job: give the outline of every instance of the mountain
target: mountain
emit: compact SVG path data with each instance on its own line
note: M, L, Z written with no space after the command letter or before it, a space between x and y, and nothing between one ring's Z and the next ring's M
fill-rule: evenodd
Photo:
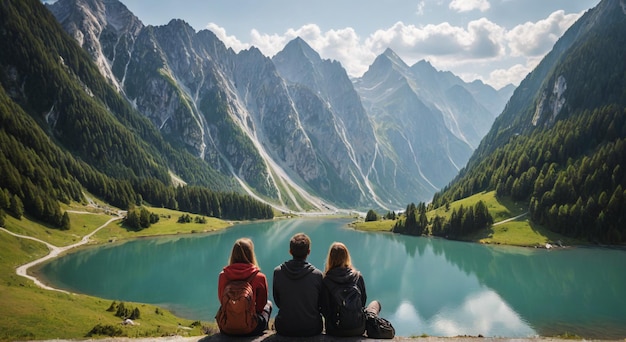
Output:
M323 209L318 196L346 206L369 205L368 196L362 196L348 169L341 166L343 160L334 155L335 146L342 146L341 137L335 134L332 139L325 139L323 131L314 138L305 126L320 130L321 126L303 125L302 121L315 119L316 114L301 108L307 100L294 101L286 83L279 76L272 61L254 48L237 53L225 47L212 32L205 30L196 33L189 25L180 20L172 20L168 25L156 27L149 26L130 32L119 28L136 27L134 18L128 10L120 11L120 2L76 0L72 1L60 1L49 7L72 36L95 37L99 34L77 33L73 31L107 29L115 39L89 43L83 40L83 46L101 46L103 51L91 54L113 66L120 64L115 58L123 56L124 68L111 67L112 70L125 70L121 73L113 72L112 84L120 84L120 90L137 109L152 121L166 139L176 146L180 146L219 169L222 173L235 177L250 193L264 198L282 207L301 211L317 207ZM105 14L93 15L91 11L104 9ZM68 15L80 8L81 17ZM314 145L318 142L327 142L330 148ZM125 41L124 50L119 50L118 41ZM107 50L116 50L116 54L106 54ZM75 21L92 24L76 25ZM330 119L325 116L322 123Z
M517 200L527 201L532 222L563 234L602 242L617 243L626 241L625 193L626 175L623 171L626 158L626 61L623 57L626 53L626 39L623 34L626 29L626 3L622 0L603 0L594 8L588 11L564 34L536 68L525 78L514 92L506 107L472 156L466 167L448 187L434 196L433 205L437 206L484 190L495 189L497 196L509 196Z
M488 130L495 117L499 115L508 99L510 87L506 87L502 93L479 81L467 83L450 72L437 71L429 62L422 60L410 67L403 62L391 49L387 50L377 58L366 74L355 82L357 89L367 105L375 112L383 110L386 102L393 101L394 93L392 89L404 87L416 97L436 116L442 117L447 129L466 144L473 150Z
M123 80L130 57L129 48L133 43L144 26L142 22L135 16L120 2L105 0L106 1L56 2L53 6L47 7L55 13L62 16L57 19L63 26L64 30L70 34L90 55L96 63L101 74L105 76L118 91L122 88L117 80Z
M357 195L351 200L366 204L362 199L371 198L377 201L379 196L372 189L372 182L368 179L376 153L376 141L372 127L348 76L344 68L336 61L323 60L302 38L296 38L287 44L272 60L280 76L286 81L289 92L307 135L312 142L322 163L327 166L329 173L342 185L336 189L335 199L339 196L346 197L345 192ZM327 184L328 189L332 189L332 184ZM380 202L378 206L385 206Z
M240 194L235 194L236 183L219 173L207 163L168 143L151 123L131 106L129 102L104 78L90 56L65 32L47 9L37 0L4 2L0 9L0 46L12 48L0 49L0 108L2 149L0 155L0 219L7 212L17 217L26 215L57 228L67 228L69 217L61 211L60 204L86 200L86 191L121 209L148 203L217 217L266 218L273 215L269 207ZM174 174L193 183L195 187L174 189L172 179ZM203 201L204 209L194 203L211 196L211 201Z
M388 117L381 116L355 84L365 84L369 79L352 82L339 62L324 59L300 38L296 38L271 60L254 47L237 53L227 47L209 30L196 31L184 21L175 19L162 26L145 26L118 0L60 0L48 7L64 28L92 57L101 73L126 101L152 123L154 129L170 146L184 150L221 173L221 177L232 179L249 194L285 210L327 210L333 207L366 208L399 208L409 201L425 200L449 181L466 161L504 103L494 89L479 82L468 84L452 74L437 71L429 65L416 64L406 77L419 86L397 94L408 112L417 112L410 106L425 106L419 117L403 113ZM183 177L184 181L194 185L194 181Z
M449 72L439 72L427 62L421 61L410 67L390 49L388 49L378 57L361 78L354 80L355 87L362 99L364 106L376 128L376 134L389 154L395 154L403 163L405 172L418 178L421 184L413 185L433 190L439 189L455 176L469 158L473 150L487 130L503 104L491 103L494 113L488 110L476 100L476 96L494 99L496 91L492 88L481 83L468 84Z

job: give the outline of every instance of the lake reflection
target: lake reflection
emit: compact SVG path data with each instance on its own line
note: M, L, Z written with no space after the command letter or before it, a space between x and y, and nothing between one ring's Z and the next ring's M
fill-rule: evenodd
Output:
M382 304L382 315L392 321L399 336L421 335L444 336L469 335L520 337L539 335L548 336L567 332L591 338L626 338L626 301L622 291L626 286L626 277L623 268L626 263L626 252L618 250L579 248L549 251L520 248L487 246L436 239L402 236L386 233L364 233L345 228L346 220L321 220L307 219L245 224L214 234L145 239L80 251L52 262L44 267L43 273L54 286L111 299L152 303L168 307L180 315L191 319L212 320L217 308L217 274L227 262L232 245L238 237L252 237L261 267L271 287L273 268L288 258L289 238L301 230L311 236L313 243L309 260L321 270L329 246L334 241L343 241L351 251L354 265L364 274L369 300L378 299Z

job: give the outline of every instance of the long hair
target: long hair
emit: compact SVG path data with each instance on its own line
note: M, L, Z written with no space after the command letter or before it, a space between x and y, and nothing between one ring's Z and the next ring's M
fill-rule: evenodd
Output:
M235 242L231 253L230 258L229 264L231 265L235 263L245 263L254 265L258 267L258 265L254 251L254 245L251 239L247 238L240 238Z
M325 273L334 268L339 267L344 267L349 268L354 270L351 260L350 254L347 248L343 243L339 242L334 242L330 247L327 258L325 266Z

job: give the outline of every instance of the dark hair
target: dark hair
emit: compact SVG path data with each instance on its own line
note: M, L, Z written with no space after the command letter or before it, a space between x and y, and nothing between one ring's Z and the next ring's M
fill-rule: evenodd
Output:
M290 243L290 252L295 259L306 259L306 258L310 252L310 248L311 242L310 238L304 233L297 233L291 238Z
M240 263L245 263L254 265L258 267L256 257L254 251L254 245L251 239L247 238L239 238L235 243L232 250L230 258L229 264Z

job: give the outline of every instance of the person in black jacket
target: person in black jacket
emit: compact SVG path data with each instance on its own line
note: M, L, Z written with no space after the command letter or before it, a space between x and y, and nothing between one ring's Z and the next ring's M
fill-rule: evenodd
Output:
M366 329L366 319L367 313L377 318L381 308L379 301L373 300L365 309L363 306L367 299L366 289L364 280L360 272L355 269L352 264L350 254L346 246L340 242L334 242L331 246L328 253L323 281L322 292L322 312L325 319L326 334L334 336L359 336L363 335ZM351 289L354 284L360 293L360 307L348 312L354 315L354 317L344 317L344 321L350 321L348 326L341 324L338 317L337 309L340 305L335 298L334 292L339 288L347 289L344 291L356 291Z
M322 275L321 271L305 260L310 253L311 240L305 233L297 233L290 239L290 253L293 258L274 268L273 285L273 293L274 301L279 310L274 323L277 334L285 336L306 337L320 334L323 329L322 317L320 311L320 303L319 299L322 287Z

